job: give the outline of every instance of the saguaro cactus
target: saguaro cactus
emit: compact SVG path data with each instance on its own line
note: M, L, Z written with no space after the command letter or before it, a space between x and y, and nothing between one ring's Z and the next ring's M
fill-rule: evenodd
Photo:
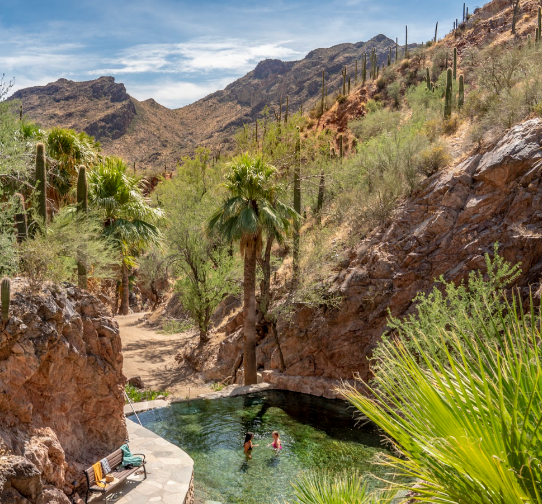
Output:
M454 81L457 80L457 49L458 48L454 47L453 52L453 79Z
M88 188L86 176L86 166L80 166L78 174L77 189L77 198L78 210L82 212L88 212Z
M38 212L42 219L45 227L47 223L47 221L46 174L45 148L43 143L38 143L36 147L36 180L39 193L38 206Z
M323 70L322 73L322 91L321 102L321 106L322 116L324 112L325 98L325 70Z
M538 26L539 40L540 38L540 34L542 31L542 9L539 5L538 10Z
M6 277L2 279L0 287L0 294L1 302L2 318L4 325L8 321L9 317L10 298L11 292L11 282L9 278Z
M392 53L392 49L390 45L389 49L388 58L388 66L392 65L391 64Z
M362 84L365 85L367 73L367 54L365 53L364 55L362 67Z
M339 149L340 155L339 153L341 160L342 160L344 152L343 151L343 135L340 135L339 138Z
M325 189L325 175L323 170L321 170L320 177L319 185L317 203L317 207L318 221L320 224L321 220L321 213L323 206L324 197Z
M347 91L348 95L350 94L351 86L351 79L349 75L348 78Z
M437 20L435 30L434 42L436 45L437 39L438 25L438 21Z
M23 195L19 193L15 193L14 195L18 209L17 213L15 215L15 224L17 228L17 242L20 243L25 240L28 236L27 221L25 205L25 201Z
M463 22L465 22L465 9L466 5L464 2L463 7Z
M452 94L453 90L452 83L453 73L451 68L447 69L446 83L445 100L444 117L448 119L451 115L452 109Z
M464 103L464 76L460 74L459 79L459 89L458 104L458 108L461 109Z
M355 78L354 85L357 85L358 69L358 62L356 58L355 63Z
M397 63L398 59L398 37L396 37L395 54L395 60Z
M429 91L431 88L430 72L428 67L426 67L426 82L427 90Z
M408 26L406 26L405 29L405 58L408 58Z
M85 166L80 166L78 174L77 187L77 200L78 212L84 213L88 213L88 188L86 176L86 170ZM80 253L77 261L78 275L78 287L82 289L87 289L87 270L85 258L83 253Z
M341 73L343 77L342 91L342 95L346 95L346 78L347 70L346 66L342 69Z

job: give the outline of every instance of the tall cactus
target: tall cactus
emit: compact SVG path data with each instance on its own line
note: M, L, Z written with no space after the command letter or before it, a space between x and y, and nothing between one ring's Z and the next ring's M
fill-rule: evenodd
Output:
M452 85L453 73L451 68L447 68L446 85L445 97L444 118L450 118L452 111L452 97L453 89Z
M81 212L88 213L88 188L86 176L86 166L80 166L78 174L77 187L77 200L78 210Z
M289 97L287 94L286 98L286 102L285 117L284 122L286 125L288 121L289 107Z
M348 95L350 94L351 86L351 79L349 75L348 78L347 91Z
M322 73L322 90L321 103L321 107L322 115L324 114L325 98L325 70L323 70Z
M20 243L25 240L28 236L27 219L25 205L25 201L23 195L19 193L15 193L14 196L17 201L16 201L18 209L15 215L15 224L17 228L17 242Z
M343 77L342 92L342 96L346 95L346 78L347 70L346 66L342 69L341 73Z
M88 188L86 176L86 170L85 166L80 166L78 174L77 187L77 202L78 212L88 214ZM87 289L87 269L84 254L80 253L77 261L78 275L78 286L82 289Z
M438 20L436 23L435 31L434 40L435 45L437 41L438 24Z
M458 108L461 109L464 103L464 76L461 74L459 77L459 89L458 104Z
M365 53L364 55L362 67L362 85L365 85L367 73L367 54Z
M395 60L397 63L398 59L398 39L396 36L395 52Z
M391 66L392 50L390 45L389 49L388 58L387 62L388 60L388 67Z
M405 29L405 59L408 58L408 26L406 26Z
M343 147L343 135L340 135L339 138L339 154L341 161L342 159L344 154Z
M458 48L454 47L453 52L453 80L456 81L457 79L457 49Z
M324 197L325 189L325 177L324 170L321 170L320 177L318 192L317 203L317 208L318 222L321 223L321 213L323 206Z
M540 40L540 33L541 33L539 28L537 27L536 27L535 44L536 47L539 44Z
M358 62L356 57L355 64L355 76L354 83L355 87L357 85L358 71Z
M539 41L540 39L540 33L542 33L542 9L539 5L538 10L538 25Z
M427 90L430 91L431 87L430 72L428 67L426 67L426 82Z
M6 277L2 279L0 286L0 294L1 302L2 318L4 325L8 321L9 317L10 300L11 292L11 282L9 278Z
M46 226L47 222L46 174L45 148L43 143L38 143L36 147L36 180L39 193L38 206L38 212L43 221L43 225Z
M466 19L465 18L465 9L466 5L464 2L463 7L463 21L464 23Z

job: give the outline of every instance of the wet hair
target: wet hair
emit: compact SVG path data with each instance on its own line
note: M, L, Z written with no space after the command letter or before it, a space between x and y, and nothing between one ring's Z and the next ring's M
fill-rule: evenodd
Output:
M255 435L251 432L247 432L245 435L245 439L244 443L245 443L249 442L253 437Z
M280 435L278 431L273 431L272 434L275 435L280 438Z

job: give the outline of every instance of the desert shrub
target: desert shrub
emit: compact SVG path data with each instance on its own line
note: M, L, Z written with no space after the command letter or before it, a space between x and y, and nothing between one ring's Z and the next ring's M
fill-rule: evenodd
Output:
M75 209L68 207L63 207L46 229L37 230L33 237L22 242L18 249L20 261L20 271L29 281L30 288L35 291L46 281L57 283L64 282L77 283L77 259L87 264L88 279L112 279L116 277L116 268L119 258L119 254L115 249L113 243L103 236L102 225L98 217L92 215L83 217L76 214Z
M342 104L346 102L347 100L347 96L343 95L339 95L336 97L336 101L340 104Z
M358 138L363 141L378 135L383 132L391 131L397 127L400 121L400 113L381 108L373 112L369 113L361 119L349 123L349 127L356 136Z
M168 319L162 324L162 328L161 333L169 335L172 334L178 334L190 330L195 326L190 321L184 320Z
M338 475L323 471L318 471L300 474L292 484L294 489L295 499L289 504L342 504L346 503L357 504L390 504L397 492L386 490L369 492L368 477L361 474L354 469Z
M443 133L448 135L452 134L456 132L460 124L460 120L458 115L457 114L453 114L449 117L444 119L443 122L442 129Z
M532 300L526 312L522 311L522 302L517 298L508 303L502 296L502 286L512 279L518 269L501 261L497 264L486 259L496 275L485 282L480 273L469 279L469 289L446 284L446 295L436 293L425 306L428 311L409 318L408 324L403 324L396 339L383 339L375 361L375 380L368 386L370 394L361 394L352 387L344 387L343 394L367 418L383 429L396 448L396 455L386 456L385 464L395 471L416 481L416 493L429 502L464 502L483 504L491 502L541 504L542 497L539 491L542 474L539 455L542 445L539 430L542 420L542 360L540 356L540 319ZM406 486L391 481L392 488Z
M401 88L401 84L398 80L388 85L387 90L388 95L392 100L393 98L393 106L397 108L399 107L401 99L401 93L400 95Z
M382 91L386 86L386 81L385 77L381 75L378 78L376 81L376 86L379 91Z
M132 403L135 403L145 401L150 401L154 400L160 396L166 397L170 395L169 391L166 390L162 391L157 391L149 389L138 389L132 385L127 384L125 388L125 392L128 397ZM128 400L125 400L126 404L128 404Z
M410 60L407 58L406 58L402 60L400 64L400 68L401 70L405 70L405 69L409 68L410 64Z
M427 176L430 176L449 164L451 160L451 157L446 147L442 142L438 142L431 145L418 154L417 164L417 168L419 172Z

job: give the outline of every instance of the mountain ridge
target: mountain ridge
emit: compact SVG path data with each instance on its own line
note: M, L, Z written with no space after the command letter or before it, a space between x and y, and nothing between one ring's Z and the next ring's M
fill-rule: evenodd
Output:
M244 124L254 122L266 106L272 111L278 110L282 96L284 104L288 96L290 113L312 107L321 93L323 69L326 74L327 93L335 93L342 85L341 69L347 65L353 85L355 77L354 62L359 61L363 54L376 50L379 64L386 62L390 47L395 47L395 42L384 35L380 34L365 42L338 44L329 48L318 48L311 51L303 58L297 61L263 60L252 70L223 89L210 94L193 103L177 109L169 109L152 98L140 101L129 95L124 84L115 82L114 77L105 76L89 81L77 82L62 78L45 86L28 87L17 91L9 98L21 100L25 115L45 128L57 126L87 132L102 142L104 153L123 157L131 166L134 162L140 170L172 169L186 155L190 155L199 144L221 152L232 151L234 132ZM361 64L357 75L361 79Z

